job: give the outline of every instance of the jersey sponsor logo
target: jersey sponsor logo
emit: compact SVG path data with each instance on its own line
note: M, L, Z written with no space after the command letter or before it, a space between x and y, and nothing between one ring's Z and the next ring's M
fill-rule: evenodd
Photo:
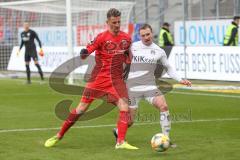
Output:
M106 41L106 42L103 47L104 47L104 50L108 51L115 50L117 48L117 44L111 41Z
M108 52L108 54L124 54L126 50L128 50L130 46L131 42L124 39L119 43L120 44L110 41L106 41L103 46L104 50Z
M30 37L23 37L22 40L25 41L29 41L30 39Z
M30 33L26 33L25 35L24 32L21 36L23 41L29 41L30 39Z
M133 56L133 62L142 63L146 63L153 64L154 62L154 58L148 58L144 56Z
M156 54L156 51L155 50L151 50L151 54L154 55Z
M127 40L124 39L120 42L119 47L121 50L125 50L129 49L131 42Z

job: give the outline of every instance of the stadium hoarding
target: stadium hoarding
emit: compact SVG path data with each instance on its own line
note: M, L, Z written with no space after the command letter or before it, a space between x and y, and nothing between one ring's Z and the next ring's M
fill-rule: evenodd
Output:
M45 46L52 46L50 47L57 46L67 46L67 28L64 26L54 26L52 27L31 27L31 29L35 31L38 35L44 47ZM103 25L80 25L74 26L72 27L73 35L73 45L76 46L82 46L86 45L92 41L97 35L99 33L107 29L107 25ZM129 33L131 35L133 34L134 30L134 25L132 24L127 25L129 26L124 25L122 26L122 30ZM21 39L20 35L23 30L22 26L21 28L18 29L18 40L19 44L21 43ZM1 35L1 30L0 31L0 37ZM1 29L1 25L0 28Z
M0 42L2 42L4 38L4 20L2 16L0 16Z
M169 59L170 65L173 66L176 71L181 77L185 77L185 67L186 69L186 75L188 79L214 80L229 81L240 81L240 47L228 47L224 46L212 47L186 47L186 57L185 59L184 48L185 47L177 46L172 49L168 59ZM168 77L165 73L164 77ZM186 63L184 62L186 58Z
M186 52L187 52L186 61L187 59L186 68L187 78L192 79L212 80L233 81L240 81L240 47L227 47L220 46L216 47L187 47ZM67 53L67 47L44 47L43 49L45 54L44 57L39 57L39 63L41 64L43 72L52 72L59 66L73 57ZM169 60L170 64L174 67L178 74L184 77L185 73L185 59L184 48L180 46L176 46L172 48L169 56ZM17 56L18 47L17 46L13 48L8 66L8 70L21 71L25 71L24 56L24 47L21 51L21 54ZM88 67L87 61L86 64L80 67L73 72L75 73L85 73ZM77 57L82 47L74 47L74 53ZM30 65L32 71L37 73L37 69L32 61ZM165 75L164 77L169 77Z
M206 20L186 21L186 45L189 46L222 46L223 44L224 36L226 32L228 25L230 25L232 21L231 19L225 19L223 20ZM174 24L174 39L175 45L180 46L184 45L184 31L183 22L181 21L176 21ZM240 33L239 35L239 40L240 38Z
M31 29L35 31L38 35L44 47L45 46L67 46L67 28L63 26L56 26L52 27L31 27ZM73 35L73 45L77 46L76 45L76 27L74 26L72 27ZM21 36L20 38L21 33L23 30L23 28L19 28L18 31L18 39L19 45L21 42Z
M42 68L43 72L53 72L55 69L66 61L72 58L72 54L71 56L68 52L68 48L66 47L43 47L44 55L45 56L41 57L39 55L39 62ZM17 52L19 48L18 46L15 46L12 51L10 59L8 65L8 70L19 71L24 71L26 70L25 67L24 57L25 47L23 47L19 55L17 55ZM75 47L74 49L74 53L75 55L79 55L80 50L84 47ZM81 67L76 70L76 72L83 73L87 72L86 71L86 66L82 66L84 67L82 69ZM30 65L31 71L36 72L37 72L37 68L35 66L33 62L31 62ZM40 49L38 48L37 50L39 51Z

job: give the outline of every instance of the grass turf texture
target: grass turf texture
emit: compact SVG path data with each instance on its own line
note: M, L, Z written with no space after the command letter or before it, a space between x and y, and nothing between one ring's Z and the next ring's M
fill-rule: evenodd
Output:
M83 122L78 122L74 127L86 127L84 128L73 128L69 131L61 142L55 148L45 148L43 145L46 139L54 135L58 130L22 131L16 132L4 131L15 129L48 128L60 127L62 123L55 115L54 110L55 104L64 99L70 99L74 100L73 107L78 103L79 97L75 96L59 94L49 88L48 84L41 85L35 81L30 85L23 85L24 81L5 79L1 79L0 82L0 146L0 160L17 160L21 159L28 160L62 160L77 159L90 160L94 159L103 160L121 160L125 159L138 160L159 160L178 160L182 159L197 160L240 160L239 147L240 149L240 94L231 94L239 97L225 97L201 95L194 95L208 92L202 92L179 90L175 93L168 93L166 97L173 119L171 135L172 140L179 146L175 149L170 149L163 153L158 153L153 151L150 146L151 137L156 133L160 132L159 121L159 113L150 105L142 100L135 126L128 130L127 138L130 144L140 147L138 151L120 150L114 150L115 141L111 131L117 119L117 109L114 110L99 118ZM178 93L191 93L187 95ZM217 93L217 95L227 95L221 94Z

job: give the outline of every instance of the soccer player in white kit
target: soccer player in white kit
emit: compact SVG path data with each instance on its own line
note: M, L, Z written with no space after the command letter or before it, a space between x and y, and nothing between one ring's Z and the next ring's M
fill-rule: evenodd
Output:
M128 87L130 115L129 128L134 122L134 120L138 106L139 101L142 99L146 100L160 111L160 121L162 132L165 136L166 134L169 138L169 134L171 127L171 121L168 106L166 102L165 98L161 91L158 88L155 81L155 77L154 73L158 63L160 62L161 64L167 72L170 77L175 80L184 85L191 86L191 82L182 78L178 76L174 69L170 65L167 58L166 52L153 42L153 38L152 27L148 24L143 24L139 30L141 41L135 42L132 44L131 49L132 58L131 62L130 71L128 75L127 82L127 87ZM114 128L113 132L116 138L117 136L117 130Z

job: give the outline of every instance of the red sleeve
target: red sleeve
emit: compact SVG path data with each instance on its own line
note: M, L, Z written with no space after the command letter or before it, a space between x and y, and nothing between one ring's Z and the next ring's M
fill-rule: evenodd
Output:
M125 63L127 64L131 64L132 58L133 58L131 50L131 44L130 46L127 52L128 52L127 57L126 55ZM132 41L130 36L128 34L128 40L132 45Z
M96 38L87 45L86 48L87 49L89 54L90 54L96 50L99 49L100 44L100 40L101 34L98 34Z
M125 54L126 55L125 60L126 65L127 64L131 64L132 58L132 54L130 48L127 52L129 53Z

